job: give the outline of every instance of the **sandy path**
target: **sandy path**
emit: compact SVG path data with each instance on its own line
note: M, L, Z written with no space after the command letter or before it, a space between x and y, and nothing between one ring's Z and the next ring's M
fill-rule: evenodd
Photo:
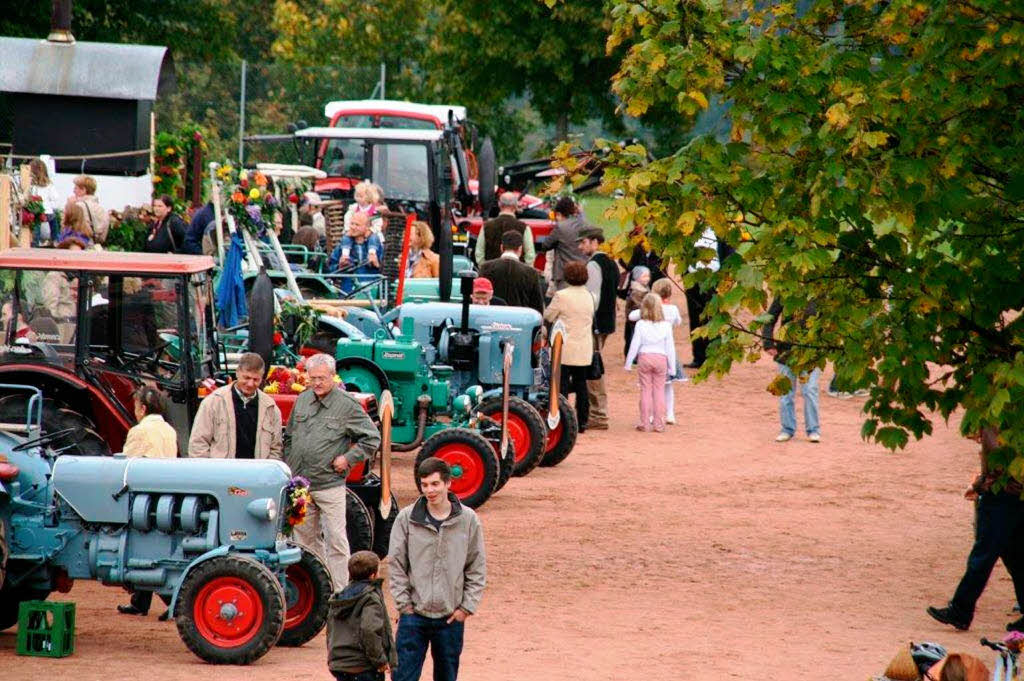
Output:
M823 443L815 446L800 437L782 446L771 442L778 429L775 399L763 390L774 371L769 360L740 367L725 380L677 386L678 425L659 435L633 432L636 409L634 377L621 370L621 339L606 350L613 425L608 432L588 432L564 464L514 480L481 510L488 546L489 584L481 610L468 624L462 678L479 681L557 678L616 681L637 676L672 679L797 679L832 673L834 678L862 678L880 672L902 641L930 640L978 654L977 637L1001 632L1014 596L1001 565L980 603L972 632L960 633L932 622L923 612L927 603L944 604L960 575L971 537L971 506L959 496L975 469L974 446L957 435L955 425L936 424L936 435L895 455L859 439L861 400L841 401L822 396ZM40 675L89 681L141 672L149 679L191 679L208 674L246 681L327 678L323 636L299 649L276 649L249 668L211 668L199 662L180 643L174 626L114 615L123 592L85 582L68 595L78 603L78 650L72 658L54 661L15 657L13 631L0 633L0 667L14 679ZM410 456L398 463L398 496L404 504L412 499ZM680 352L689 359L688 343L680 341Z

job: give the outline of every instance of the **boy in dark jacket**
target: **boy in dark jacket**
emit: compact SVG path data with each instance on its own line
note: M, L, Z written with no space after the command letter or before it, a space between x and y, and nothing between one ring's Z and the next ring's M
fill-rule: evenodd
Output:
M330 599L331 608L328 626L328 667L338 681L383 681L385 671L398 665L391 626L382 592L382 581L378 576L380 561L372 551L358 551L348 561L349 584Z

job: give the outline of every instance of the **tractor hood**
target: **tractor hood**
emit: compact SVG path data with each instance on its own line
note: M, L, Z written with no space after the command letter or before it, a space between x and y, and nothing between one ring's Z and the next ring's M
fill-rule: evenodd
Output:
M256 500L271 499L279 516L283 490L291 478L288 467L283 462L268 460L121 458L62 456L54 462L53 481L55 493L87 522L122 524L129 523L129 500L138 494L167 495L205 495L215 498L219 510L222 532L253 527L268 522L254 517L249 508Z

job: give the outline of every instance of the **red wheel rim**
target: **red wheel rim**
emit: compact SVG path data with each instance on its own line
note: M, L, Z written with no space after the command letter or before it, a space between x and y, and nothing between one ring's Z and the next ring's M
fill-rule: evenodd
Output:
M508 432L513 441L514 457L515 463L520 463L528 454L531 444L530 432L526 423L521 417L510 411L508 421ZM500 424L502 420L502 411L486 415Z
M215 578L202 587L196 597L193 608L193 618L198 631L209 643L222 648L234 648L244 645L254 638L260 630L264 616L263 605L259 594L250 583L240 578L224 576Z
M286 573L287 578L286 591L286 605L285 630L290 629L300 625L306 620L312 611L315 599L313 581L308 571L300 565L294 564L287 568Z
M559 421L557 426L553 430L549 430L546 440L545 449L545 453L551 452L559 442L563 434L564 415Z
M434 455L448 463L452 470L452 476L450 489L460 500L470 496L481 488L485 475L485 468L476 449L469 445L461 443L451 443L442 446Z

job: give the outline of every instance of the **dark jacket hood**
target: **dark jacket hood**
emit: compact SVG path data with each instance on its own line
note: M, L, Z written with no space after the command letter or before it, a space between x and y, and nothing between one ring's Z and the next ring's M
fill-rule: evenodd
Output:
M343 590L334 594L330 599L329 603L331 607L338 616L347 617L360 605L362 601L372 596L374 588L380 588L383 582L382 578L372 580L362 580L350 582Z

